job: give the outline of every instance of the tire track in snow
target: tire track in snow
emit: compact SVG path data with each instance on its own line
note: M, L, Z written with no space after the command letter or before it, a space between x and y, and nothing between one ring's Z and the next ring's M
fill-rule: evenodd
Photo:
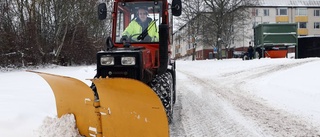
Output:
M238 77L242 79L244 78L246 79L250 79L260 77L266 75L271 74L275 72L289 69L295 67L303 65L311 62L318 61L320 60L307 60L309 61L301 60L297 60L297 62L295 62L287 64L269 64L267 65L254 68L256 73L252 74L251 71L252 68L251 68L247 70L238 71L224 74L221 75L221 77L223 77L227 78L231 76L232 78L236 78Z
M241 80L244 78L246 79L255 78L275 72L276 72L280 69L287 69L304 64L309 62L297 62L299 63L277 65L273 65L267 70L260 68L258 73L251 74L246 71L233 73L236 75L230 74L225 74L223 79L221 79L214 81L207 79L202 79L184 72L178 71L189 77L192 82L185 84L188 85L195 83L200 87L206 89L201 92L211 91L211 94L204 94L207 96L203 98L196 97L192 98L192 96L199 96L193 91L187 91L183 94L185 101L193 103L186 109L196 109L193 111L208 109L216 110L220 111L226 109L222 104L231 104L231 110L235 111L233 115L239 115L237 116L232 116L228 115L228 111L220 112L221 114L225 114L225 116L217 120L223 121L226 119L232 119L232 117L239 117L244 121L238 120L233 121L234 125L233 129L242 129L245 127L252 130L244 130L238 134L231 134L231 136L296 136L313 136L320 137L319 128L314 126L306 121L283 110L276 109L263 103L262 99L257 98L252 95L240 90L240 85L245 83ZM210 108L200 107L202 106L193 105L201 102L205 104L211 101L209 95L212 98L221 101L215 101ZM230 136L230 134L226 134L220 130L213 130L213 136ZM219 82L224 80L226 81L232 77L238 77L238 83ZM222 123L220 126L230 128L230 123ZM198 133L193 129L186 129L185 131ZM219 122L214 118L207 120L209 121L213 121L219 124ZM183 125L191 125L195 123L188 122ZM203 115L199 115L204 119L208 118ZM182 87L182 91L190 88ZM210 111L205 113L209 113L218 114ZM187 136L194 136L187 133L186 133ZM244 125L248 125L248 122L250 126L242 126ZM186 114L190 113L188 110ZM205 136L208 134L201 134ZM186 104L184 101L182 104ZM206 131L207 133L212 131ZM203 101L207 100L207 102Z
M263 128L265 133L269 134L273 136L305 136L320 137L320 130L319 125L315 125L305 120L305 119L285 111L286 110L277 109L267 105L260 99L250 94L246 93L246 91L241 91L241 86L248 84L244 81L248 80L252 80L281 71L286 70L319 60L310 60L306 61L302 60L297 60L299 61L287 64L276 64L269 66L262 67L256 68L259 70L253 74L249 71L243 71L234 75L225 75L224 79L237 79L237 82L233 83L225 83L224 86L228 90L234 95L233 97L237 96L238 100L244 100L240 102L248 102L253 105L246 106L242 103L238 105L240 112L246 116L250 117L255 120L258 126ZM239 91L235 91L236 88Z
M181 117L183 115L182 112L182 106L181 101L182 95L178 93L177 92L176 104L175 102L173 113L173 120L171 124L169 125L170 127L170 136L175 137L181 137L185 136L185 132L184 128L182 124Z
M177 126L183 127L184 131L184 134L176 134L172 133L171 136L201 137L224 136L255 137L260 135L253 131L247 126L252 124L247 122L239 115L233 115L237 112L225 101L220 99L219 94L215 94L213 90L217 90L209 86L204 85L202 81L179 71L178 73L178 82L184 84L177 84L177 90L180 97L179 104L181 104L181 115L179 115L181 120L181 124L174 125L171 129L176 129L177 131ZM190 77L185 81L179 80L181 76L185 76ZM174 119L178 119L175 116Z

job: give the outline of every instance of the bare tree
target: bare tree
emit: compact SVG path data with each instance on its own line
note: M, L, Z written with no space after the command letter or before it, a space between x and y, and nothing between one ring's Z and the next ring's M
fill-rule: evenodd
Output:
M257 1L253 0L190 0L185 2L184 1L185 16L182 16L182 22L189 23L192 19L189 18L199 17L196 19L201 21L200 23L192 25L196 25L191 29L195 29L198 31L195 35L200 37L199 39L205 43L214 43L207 46L215 46L218 50L218 59L222 59L221 48L222 50L222 45L226 47L223 48L228 49L230 43L236 36L237 38L235 26L241 26L243 21L244 20L248 19L249 11L247 7L255 5ZM193 6L195 5L195 3L199 3L198 6ZM195 16L199 14L202 16ZM194 9L193 7L198 7Z
M184 35L188 38L186 38L184 39L188 41L189 47L191 47L192 53L192 60L195 60L195 57L196 51L199 32L200 27L199 20L196 20L196 17L200 15L199 12L200 14L202 9L203 11L203 2L200 0L184 0L186 1L182 1L183 6L182 11L183 14L182 15L179 19L177 26L180 27L185 26L183 25L187 24L187 30L188 28L187 34Z
M93 63L96 61L95 56L96 52L102 49L104 45L106 36L109 35L111 27L111 16L105 21L98 20L97 15L97 6L102 0L90 0L84 1L70 0L68 1L60 0L0 0L0 46L0 66L19 66L43 64L55 62L58 63L63 58L66 62L78 64L89 63ZM112 7L112 0L104 0L108 5L108 7Z
M69 61L79 63L84 61L85 62L95 61L95 56L96 48L101 48L104 42L104 39L108 34L110 27L97 19L97 12L96 8L97 4L98 4L96 0L86 1L79 1L75 0L69 1L67 5L66 5L64 0L60 0L58 5L58 0L55 4L58 12L54 14L60 19L56 21L57 30L55 34L56 44L54 55L57 60L61 52L62 56L67 57ZM110 1L106 3L111 6L112 2ZM63 9L58 7L60 3L62 7L64 5ZM62 51L64 46L67 50ZM108 24L111 20L107 20Z
M237 33L236 34L237 29L235 29L235 26L240 26L244 24L238 24L240 23L244 20L248 19L249 15L248 8L246 8L255 4L255 1L251 0L203 0L206 4L207 8L205 8L211 12L213 16L212 17L208 18L213 25L214 26L210 28L211 34L212 39L215 44L215 46L218 50L218 59L222 59L222 55L221 50L223 44L227 50L229 45L230 45L230 41L231 41L235 38Z
M19 24L16 23L15 18L17 14L17 8L12 4L15 2L8 0L2 0L0 4L0 55L1 55L0 62L0 66L4 67L8 66L12 66L12 64L14 64L21 65L19 60L20 60L22 55L19 51L20 40L15 36L19 33L22 33L16 28L20 28Z

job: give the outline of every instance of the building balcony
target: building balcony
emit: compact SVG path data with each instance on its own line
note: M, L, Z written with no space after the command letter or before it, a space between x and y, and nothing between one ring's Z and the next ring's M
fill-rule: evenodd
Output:
M308 16L296 16L295 18L295 22L308 22Z
M192 55L194 51L194 49L191 49L187 50L187 55Z
M182 53L176 53L175 56L177 58L182 57L181 54Z
M299 28L301 29L298 29L298 35L308 35L308 29L303 28Z
M276 22L289 22L289 17L287 16L276 16Z

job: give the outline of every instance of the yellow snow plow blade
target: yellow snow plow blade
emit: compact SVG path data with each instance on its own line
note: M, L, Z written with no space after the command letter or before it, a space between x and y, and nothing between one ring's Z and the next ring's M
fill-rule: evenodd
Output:
M38 72L30 71L36 73L46 80L52 89L54 93L56 104L57 111L59 119L63 114L74 114L76 120L76 124L80 134L87 136L98 134L100 128L99 125L100 123L97 114L99 113L95 113L96 109L94 106L94 95L92 90L83 82L73 78Z
M130 79L118 78L108 78L106 79L97 79L93 80L93 81L97 88L100 99L100 106L101 118L103 130L104 135L108 137L169 137L169 130L167 117L163 106L159 98L150 87L139 81Z
M130 79L118 78L101 78L92 80L98 89L99 101L94 101L94 94L90 87L81 81L73 78L38 72L30 71L36 73L45 79L49 84L54 92L58 116L59 117L65 114L74 114L76 120L76 124L80 134L88 137L93 136L100 137L104 136L109 137L169 137L169 129L167 117L163 106L159 98L150 87L139 81Z

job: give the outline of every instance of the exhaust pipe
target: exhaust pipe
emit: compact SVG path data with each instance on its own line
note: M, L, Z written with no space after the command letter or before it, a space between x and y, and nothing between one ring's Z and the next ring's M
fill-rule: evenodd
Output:
M169 40L168 35L169 37L168 25L166 24L160 24L159 27L159 57L160 65L158 69L158 75L161 75L165 73L167 69L168 65L168 38Z

